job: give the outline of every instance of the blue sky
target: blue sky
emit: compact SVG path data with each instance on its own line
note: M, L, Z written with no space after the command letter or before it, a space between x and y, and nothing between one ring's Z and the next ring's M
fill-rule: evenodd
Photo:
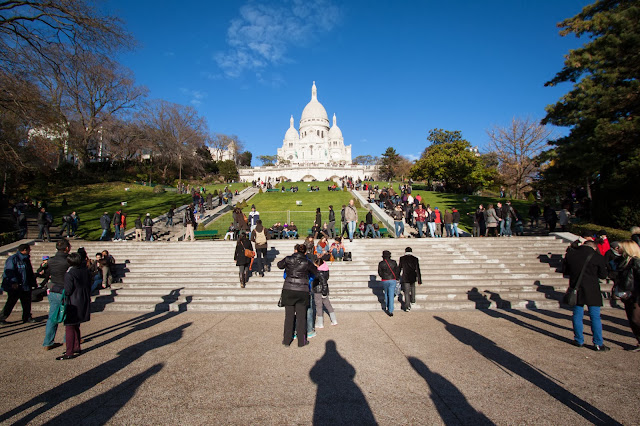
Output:
M297 125L304 107L311 98L311 82L316 81L318 98L331 118L335 112L346 143L352 145L352 155L380 155L389 145L407 157L416 158L426 146L429 129L461 130L465 139L484 150L488 140L485 131L495 125L504 126L514 117L543 118L545 106L558 100L571 86L543 87L562 67L565 53L585 42L572 36L560 38L556 23L574 15L591 2L579 0L425 1L347 1L318 0L258 1L223 1L107 0L106 10L122 18L141 46L133 52L122 55L121 62L134 71L137 83L149 87L150 97L193 106L207 119L211 133L237 134L254 156L253 165L259 165L257 155L274 155L281 145L292 114Z

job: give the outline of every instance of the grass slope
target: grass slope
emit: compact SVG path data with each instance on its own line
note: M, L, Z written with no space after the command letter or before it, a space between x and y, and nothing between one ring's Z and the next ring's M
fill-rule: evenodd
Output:
M106 210L112 216L117 208L121 207L121 202L126 202L127 206L122 208L127 217L127 228L133 227L133 223L138 214L145 216L148 212L153 217L166 213L172 205L179 206L190 202L190 195L180 195L174 192L167 192L159 194L153 193L153 189L149 187L127 183L103 183L79 187L58 194L52 201L48 209L53 214L55 225L60 225L62 216L75 210L80 218L80 225L78 231L78 236L91 240L96 240L101 236L100 218ZM66 196L68 207L61 207L62 200ZM124 190L129 187L129 191Z

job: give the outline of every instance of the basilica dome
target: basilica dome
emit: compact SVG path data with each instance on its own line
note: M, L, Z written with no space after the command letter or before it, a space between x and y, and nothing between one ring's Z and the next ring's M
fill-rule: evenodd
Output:
M314 125L317 126L329 127L329 122L326 110L323 106L317 99L317 90L314 81L312 88L312 99L305 107L302 113L300 123L300 127L301 131L305 127Z
M287 131L285 135L285 140L288 141L295 141L299 140L299 135L293 124L294 123L293 116L291 116L290 121L290 127Z
M328 135L329 139L334 140L342 139L343 137L341 130L337 125L336 122L336 116L334 113L333 120L333 125L330 129Z

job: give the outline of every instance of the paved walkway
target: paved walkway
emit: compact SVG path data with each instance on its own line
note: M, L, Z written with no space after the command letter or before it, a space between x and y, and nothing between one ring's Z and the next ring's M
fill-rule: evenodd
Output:
M392 319L381 312L338 313L339 326L323 328L306 348L281 346L283 313L223 313L93 314L91 322L82 326L85 354L71 361L54 361L62 350L44 351L41 347L45 324L24 325L20 322L0 328L0 355L3 361L0 397L0 423L65 424L437 424L637 424L637 402L640 397L640 383L635 376L640 365L640 354L623 351L634 343L622 310L607 310L603 316L605 340L613 348L608 354L571 346L571 323L568 311L488 311L423 313L398 311Z

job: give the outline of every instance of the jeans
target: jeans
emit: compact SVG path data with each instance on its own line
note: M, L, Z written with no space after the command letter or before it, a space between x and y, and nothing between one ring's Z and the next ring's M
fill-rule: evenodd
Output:
M404 232L404 222L402 221L396 221L394 222L395 226L395 230L396 236L397 237L399 238Z
M511 217L509 217L503 220L504 224L504 231L506 235L511 236L512 236L511 223Z
M370 230L373 238L375 238L376 237L374 227L373 229L373 224L367 224L366 229L364 235L365 239L369 233Z
M266 269L270 269L270 267L267 262L267 249L266 247L264 248L256 248L256 254L257 268L258 272L264 273Z
M417 221L416 224L416 226L418 230L418 237L421 238L423 237L423 232L424 222Z
M427 222L431 238L436 236L435 232L435 222Z
M589 306L588 309L591 322L591 328L593 336L593 344L599 346L603 345L602 327L600 313L600 306ZM574 340L579 344L584 344L583 329L583 324L584 306L579 306L577 305L573 307L573 313L572 317L574 333Z
M97 288L98 290L103 282L103 278L101 273L97 273L99 274L94 275L91 290L92 294Z
M313 332L314 328L315 317L314 312L315 305L314 294L312 291L310 294L310 304L307 310L306 314L307 324L306 323L307 334L309 334Z
M62 294L60 293L51 292L48 294L49 306L49 316L46 324L45 335L43 346L52 346L54 343L57 330L59 324L53 321L52 317L57 311L62 302Z
M173 226L173 216L169 217L167 217L167 221L165 226Z
M333 250L332 248L332 254L335 259L339 258L342 259L344 255L344 249L340 248L342 249L338 250L334 248Z
M100 240L104 241L106 238L108 234L109 230L110 229L103 229L100 239Z
M386 308L389 313L393 313L394 307L396 280L383 280L382 282L384 293L384 299Z
M283 231L283 235L284 234L286 238L297 238L298 233L296 232L298 231Z
M459 223L453 223L452 226L453 236L458 237L459 237L458 224Z
M48 225L44 224L38 224L39 230L38 239L43 239L46 232L47 239L50 243L51 241L49 227Z
M121 239L120 224L116 224L115 227L115 234L114 239L117 240Z
M356 229L356 221L349 221L348 224L348 232L349 238L352 242L354 235L354 233Z
M500 220L499 223L499 234L500 236L504 236L505 234L505 220Z
M446 235L448 237L452 237L453 235L452 225L447 223L446 225L445 223Z

